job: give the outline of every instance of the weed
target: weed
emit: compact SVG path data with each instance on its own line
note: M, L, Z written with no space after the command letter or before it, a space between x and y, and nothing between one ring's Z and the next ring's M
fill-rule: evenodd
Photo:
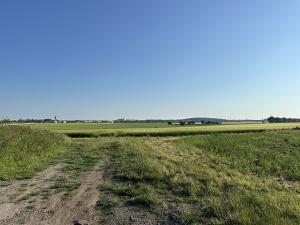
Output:
M23 179L32 177L37 172L43 169L64 156L69 152L69 148L64 137L62 135L39 130L34 130L28 127L16 126L0 126L0 179L4 180L15 179Z

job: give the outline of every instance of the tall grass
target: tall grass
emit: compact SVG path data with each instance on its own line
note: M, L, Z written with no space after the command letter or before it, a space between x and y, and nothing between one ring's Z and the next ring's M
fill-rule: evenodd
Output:
M0 179L5 180L27 178L33 175L38 171L47 167L50 163L63 156L68 150L65 138L61 135L39 130L34 130L28 127L16 126L0 126Z
M259 134L254 133L240 134L218 134L185 138L180 140L180 142L201 148L215 155L219 156L230 163L230 167L236 169L245 174L254 174L260 176L276 176L286 180L295 180L300 181L300 131L278 131L276 132L267 132Z
M188 224L265 225L300 224L300 198L298 193L300 185L297 172L300 161L298 157L300 153L300 133L296 131L290 132L275 132L248 134L223 134L207 136L197 136L185 138L174 141L157 138L130 138L119 140L113 145L111 170L114 178L112 183L105 189L119 198L126 204L131 204L153 210L168 224ZM260 160L256 167L257 160Z

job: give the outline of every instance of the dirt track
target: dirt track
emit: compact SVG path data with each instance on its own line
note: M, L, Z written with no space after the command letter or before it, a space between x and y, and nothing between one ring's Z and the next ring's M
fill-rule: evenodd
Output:
M76 221L82 225L88 224L89 225L99 224L99 214L94 207L99 199L99 192L98 188L102 181L103 172L98 164L90 170L80 175L80 186L76 190L72 191L68 197L64 197L62 193L55 192L51 189L64 175L63 164L57 164L41 172L31 179L25 180L0 183L0 225L54 225L67 225L76 224Z

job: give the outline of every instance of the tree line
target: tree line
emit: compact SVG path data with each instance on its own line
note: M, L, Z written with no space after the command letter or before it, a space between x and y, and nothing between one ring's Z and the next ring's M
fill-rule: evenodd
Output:
M300 122L300 119L291 118L279 117L274 117L272 116L270 117L266 120L270 123L287 123L296 122Z

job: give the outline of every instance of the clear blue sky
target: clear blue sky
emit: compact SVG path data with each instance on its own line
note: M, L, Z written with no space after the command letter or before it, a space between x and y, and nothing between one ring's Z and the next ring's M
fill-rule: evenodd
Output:
M63 119L166 118L178 118L198 116L233 118L262 118L270 115L300 117L300 2L296 0L283 1L279 0L257 0L245 1L223 0L218 1L198 0L153 0L149 1L137 0L53 0L49 1L31 0L2 0L0 4L0 118L41 118L57 116Z

